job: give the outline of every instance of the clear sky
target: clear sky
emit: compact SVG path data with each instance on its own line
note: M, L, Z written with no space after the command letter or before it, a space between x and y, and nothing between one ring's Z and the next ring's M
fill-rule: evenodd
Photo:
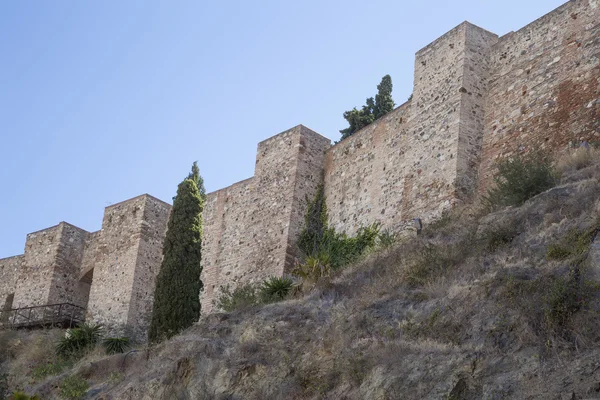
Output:
M168 202L196 159L209 192L252 176L257 142L301 123L334 140L339 138L338 130L346 127L342 111L364 104L365 98L374 95L382 75L392 75L396 104L402 104L412 92L414 53L464 20L501 35L516 30L564 3L560 0L348 1L307 0L245 1L71 1L57 0L49 1L0 1L0 258L23 253L26 234L65 221L90 231L100 230L104 207L146 192Z

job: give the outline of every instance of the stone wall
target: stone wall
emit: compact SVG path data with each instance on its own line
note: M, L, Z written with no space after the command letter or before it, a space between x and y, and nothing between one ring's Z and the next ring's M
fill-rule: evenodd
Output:
M279 276L291 268L298 253L295 244L295 238L301 228L300 220L304 212L307 197L314 197L318 183L322 183L324 155L331 141L300 125L259 143L254 177L208 195L204 213L203 266L202 279L205 287L201 297L203 313L212 310L212 302L217 298L220 286L229 285L233 288L241 283L259 282L271 276Z
M145 194L106 208L100 234L95 235L92 242L87 245L83 259L81 275L85 276L93 270L93 274L87 310L87 318L91 321L105 325L110 330L120 334L125 329L131 330L127 333L138 338L145 338L148 321L148 314L153 302L154 282L162 257L162 247L170 205Z
M171 209L170 205L152 197L148 196L144 205L140 231L138 251L130 297L130 304L127 319L127 326L133 331L132 335L140 340L146 338L151 318L156 280L163 257L162 252L164 238Z
M520 30L501 37L465 22L417 52L415 62L413 99L333 147L329 140L301 125L258 143L254 177L209 194L204 209L202 311L210 313L221 286L254 283L289 272L300 255L296 245L308 201L314 197L318 185L323 181L332 228L354 235L360 227L378 222L387 229L400 230L410 219L419 217L427 222L455 203L470 200L476 192L486 190L494 161L518 152L541 148L553 154L584 141L600 143L600 0L573 0ZM27 235L24 255L0 260L0 305L12 302L12 307L64 302L87 305L89 320L109 326L114 332L129 328L131 336L144 339L152 307L155 278L162 258L162 245L171 206L150 196L143 195L106 208L101 232L89 233L66 223Z
M382 223L383 227L392 229L403 221L406 217L403 213L403 193L405 186L406 166L406 154L408 146L411 123L411 102L407 102L386 115L328 150L325 167L325 188L330 226L339 231L343 231L349 234L355 234L360 227L376 222Z
M23 263L24 257L23 255L22 255L0 259L0 309L11 309L14 303L14 296L17 278Z
M497 160L523 150L538 149L555 152L584 141L600 142L600 3L596 0L573 0L516 32L503 36L493 48L491 56L491 74L483 135L483 148L479 189L484 190L489 180L491 169Z
M62 228L61 224L29 234L27 236L25 247L24 261L17 278L13 307L19 307L44 305L48 304L48 302L54 274L54 269L57 256Z

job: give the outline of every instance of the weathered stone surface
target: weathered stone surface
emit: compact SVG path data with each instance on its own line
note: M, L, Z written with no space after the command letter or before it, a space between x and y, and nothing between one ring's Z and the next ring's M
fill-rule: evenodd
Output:
M241 283L259 282L271 276L280 276L291 268L298 253L295 241L302 227L307 197L314 197L318 184L322 182L325 151L330 147L330 140L300 125L259 143L254 177L209 194L206 202L204 214L203 275L204 291L201 297L203 312L210 312L221 286L230 285L234 287Z

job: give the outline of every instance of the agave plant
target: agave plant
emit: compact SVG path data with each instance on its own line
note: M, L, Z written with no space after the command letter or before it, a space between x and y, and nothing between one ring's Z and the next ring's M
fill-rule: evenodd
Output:
M75 355L88 348L91 348L99 342L102 335L102 325L83 324L76 328L67 330L64 337L60 339L56 346L56 350L57 354L66 357Z
M283 300L288 294L292 288L293 284L294 284L293 280L288 277L272 277L264 281L260 289L260 296L262 301L266 303Z
M124 353L130 345L130 339L127 337L111 337L104 339L102 344L105 350L106 354L111 354Z

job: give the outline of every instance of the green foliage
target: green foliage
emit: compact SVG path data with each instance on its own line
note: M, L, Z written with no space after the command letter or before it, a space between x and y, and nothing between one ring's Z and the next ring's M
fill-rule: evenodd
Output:
M96 345L100 340L102 333L102 325L83 324L76 328L67 330L64 337L60 339L56 346L56 351L59 356L68 357L74 357L81 356L83 351Z
M496 173L493 179L494 184L492 188L488 190L486 199L492 207L515 205L520 205L530 198L554 186L555 182L553 170L549 161L540 153L533 152L525 155L519 155L505 159L496 164Z
M398 235L388 230L383 230L385 231L380 231L377 237L377 246L383 249L385 249L389 248L395 244L398 240Z
M318 187L316 196L313 200L308 202L307 211L305 215L305 225L299 236L298 243L299 248L308 256L318 253L321 241L322 242L324 233L327 228L327 210L323 186L322 184Z
M580 258L584 257L587 253L591 244L593 241L597 230L600 229L600 224L589 229L582 231L575 229L569 230L563 239L558 243L551 244L548 249L547 254L547 259L552 260L563 260L573 256Z
M327 222L328 218L325 198L322 185L320 186L313 201L309 202L305 219L305 225L298 239L298 245L307 257L306 263L300 264L293 273L298 276L312 281L318 275L324 276L324 270L329 274L330 270L334 270L357 261L367 250L375 245L380 237L379 233L380 225L376 223L366 227L361 227L355 237L349 237L345 234L336 232L333 228L329 228Z
M156 342L169 338L187 328L197 321L200 315L200 308L199 295L203 285L200 279L201 263L202 214L204 202L196 184L192 179L185 179L179 186L174 202L163 247L163 260L156 282L155 297L149 333L150 342Z
M76 400L84 398L88 390L89 386L88 382L84 379L78 376L74 375L62 380L59 385L59 392L62 399Z
M324 253L317 256L309 256L304 262L297 265L292 272L292 274L300 278L305 286L312 286L323 278L330 278L332 270L329 257Z
M199 191L200 195L205 202L206 198L206 191L203 178L200 174L199 168L197 164L197 161L194 161L193 163L191 172L188 175L187 179L190 179L195 182Z
M217 308L227 312L245 309L260 304L260 297L255 287L249 284L245 284L237 287L232 291L229 285L220 287L220 293L215 304Z
M262 286L260 288L260 297L262 302L265 303L280 301L284 299L292 289L294 283L293 280L287 277L271 277L263 282Z
M385 75L382 79L380 84L377 86L378 92L375 98L371 97L366 99L366 104L359 110L355 108L349 111L344 112L343 116L349 124L349 127L339 131L342 135L341 140L345 139L364 127L391 111L392 111L395 105L391 95L393 86L390 75Z
M13 392L9 399L12 400L41 400L41 398L40 397L36 395L30 396L23 392L19 391L15 392ZM0 397L1 400L4 397Z
M112 337L108 338L105 338L102 343L105 350L106 354L113 354L124 353L130 345L130 339L127 337Z
M35 381L40 381L46 378L46 377L60 374L64 369L69 367L73 364L65 359L60 359L54 362L48 362L36 365L32 370L32 376Z
M377 87L378 93L375 97L375 103L373 111L375 121L394 109L395 104L392 98L392 91L393 87L391 77L390 75L385 75L382 79L380 84Z

